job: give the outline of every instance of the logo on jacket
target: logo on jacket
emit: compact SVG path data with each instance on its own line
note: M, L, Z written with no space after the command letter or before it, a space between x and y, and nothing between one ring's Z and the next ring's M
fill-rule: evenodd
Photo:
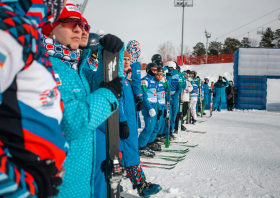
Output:
M59 75L60 74L55 74L55 79L58 86L61 85L62 85Z
M44 109L48 109L52 107L54 103L55 100L57 99L58 93L57 87L52 88L54 89L49 89L44 91L40 96L40 99L39 99L42 104L42 108Z

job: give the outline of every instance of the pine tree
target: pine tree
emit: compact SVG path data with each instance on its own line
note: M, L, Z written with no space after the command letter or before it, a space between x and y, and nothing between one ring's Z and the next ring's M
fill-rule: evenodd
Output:
M274 35L274 41L275 47L280 48L280 29L276 29L278 30L275 30Z
M240 46L241 48L241 44L239 40L237 39L228 37L224 42L223 49L222 53L225 54L232 54L236 51L237 51Z
M221 54L222 48L222 44L221 42L213 41L211 42L210 43L208 49L208 55L217 55Z
M194 50L192 53L192 55L197 56L202 56L206 55L206 51L205 47L203 43L200 42L196 44L197 45L193 47L193 51Z
M251 47L251 42L249 38L247 37L243 37L243 40L241 42L241 47Z
M275 45L274 43L273 45L274 36L274 32L270 29L272 28L267 28L265 32L262 36L262 38L259 44L260 47L274 47Z

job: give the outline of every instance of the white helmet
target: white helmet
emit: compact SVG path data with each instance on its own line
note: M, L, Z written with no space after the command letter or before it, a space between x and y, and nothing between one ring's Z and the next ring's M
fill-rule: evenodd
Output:
M97 32L97 33L101 38L104 37L105 34L103 30L102 29L98 29Z
M173 68L175 71L176 67L176 63L173 61L169 61L165 63L165 65L166 67Z

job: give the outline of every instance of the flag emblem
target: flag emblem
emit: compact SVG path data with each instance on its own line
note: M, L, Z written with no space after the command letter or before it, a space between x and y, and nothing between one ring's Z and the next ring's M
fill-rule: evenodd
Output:
M55 78L57 85L62 85L59 75L60 74L55 74Z

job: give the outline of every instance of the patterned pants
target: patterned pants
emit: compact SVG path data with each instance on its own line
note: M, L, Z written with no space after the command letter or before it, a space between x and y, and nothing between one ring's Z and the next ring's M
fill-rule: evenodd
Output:
M144 172L143 171L140 165L141 164L133 166L127 167L126 168L127 174L131 181L133 185L133 189L135 189L140 183L141 185L141 180L145 178Z

